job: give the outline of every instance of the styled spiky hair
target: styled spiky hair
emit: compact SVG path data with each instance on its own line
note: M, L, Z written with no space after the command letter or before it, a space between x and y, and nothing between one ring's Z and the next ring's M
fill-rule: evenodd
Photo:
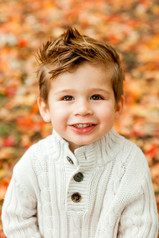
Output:
M38 75L40 92L40 96L46 101L47 101L49 89L50 79L54 79L56 77L60 74L65 72L74 70L81 64L85 62L96 63L103 64L107 68L111 66L114 70L112 81L112 85L116 101L117 103L123 93L123 84L124 76L123 71L121 65L119 56L115 49L109 44L104 43L85 35L81 35L75 28L68 27L66 31L54 41L49 41L45 44L42 47L39 51L38 56L39 66L38 71Z

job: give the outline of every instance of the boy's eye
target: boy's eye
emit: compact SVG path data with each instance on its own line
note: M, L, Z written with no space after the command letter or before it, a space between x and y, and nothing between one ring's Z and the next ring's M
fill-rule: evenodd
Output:
M66 95L68 96L65 96L61 99L64 101L72 101L74 98L72 96Z
M103 100L103 97L99 95L92 95L90 99L93 100Z

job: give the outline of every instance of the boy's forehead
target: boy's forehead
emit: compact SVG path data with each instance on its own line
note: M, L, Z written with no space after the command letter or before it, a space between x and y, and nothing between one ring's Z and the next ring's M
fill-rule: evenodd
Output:
M60 74L55 78L51 80L51 88L54 89L58 89L58 91L63 91L67 92L71 89L77 89L83 87L91 89L100 88L104 87L105 85L109 86L113 84L111 83L112 75L112 66L110 69L98 64L94 65L87 63L87 64L77 67L76 70L64 72Z
M87 74L85 73L89 73L89 75L92 71L96 71L96 73L109 75L111 79L114 72L114 65L111 63L105 64L102 62L87 62L87 61L80 64L76 65L75 66L65 70L61 72L56 76L52 78L51 75L51 69L49 73L50 74L50 78L54 81L57 81L59 79L65 79L74 78L74 75L80 74L78 75L81 76ZM53 66L52 70L56 69L55 68L55 66ZM76 80L76 77L75 78Z

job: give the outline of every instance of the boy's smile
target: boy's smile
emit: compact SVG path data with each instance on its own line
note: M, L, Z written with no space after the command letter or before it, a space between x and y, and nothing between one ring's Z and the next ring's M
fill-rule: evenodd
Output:
M51 121L52 125L56 132L60 134L65 140L69 142L70 148L72 151L80 146L89 144L99 139L109 132L113 126L114 122L122 108L123 101L123 97L117 105L116 104L111 80L112 74L112 67L106 69L102 66L98 64L82 63L77 69L72 72L66 72L61 74L51 81L51 86L48 97L48 105L40 98L38 102L40 111L43 118L47 122Z
M78 133L84 133L82 134L87 133L94 129L96 125L95 124L85 123L83 124L77 124L71 125L72 129L73 130Z

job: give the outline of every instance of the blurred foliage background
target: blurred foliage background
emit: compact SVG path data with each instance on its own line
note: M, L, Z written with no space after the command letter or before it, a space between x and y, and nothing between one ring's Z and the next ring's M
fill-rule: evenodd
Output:
M144 152L149 164L157 203L159 209L159 97L159 8L159 2L156 0L143 0L139 1L135 0L124 1L120 0L51 0L0 0L0 216L4 196L12 174L12 170L14 165L30 145L51 133L51 126L43 122L39 114L36 102L38 94L38 83L36 77L36 70L37 64L35 56L39 47L42 43L51 38L55 38L61 34L66 28L69 25L76 27L82 33L103 41L110 42L117 50L120 53L125 71L126 79L124 86L125 90L126 105L122 116L115 126L117 131L140 146ZM0 222L0 237L5 237L2 231L2 225Z

